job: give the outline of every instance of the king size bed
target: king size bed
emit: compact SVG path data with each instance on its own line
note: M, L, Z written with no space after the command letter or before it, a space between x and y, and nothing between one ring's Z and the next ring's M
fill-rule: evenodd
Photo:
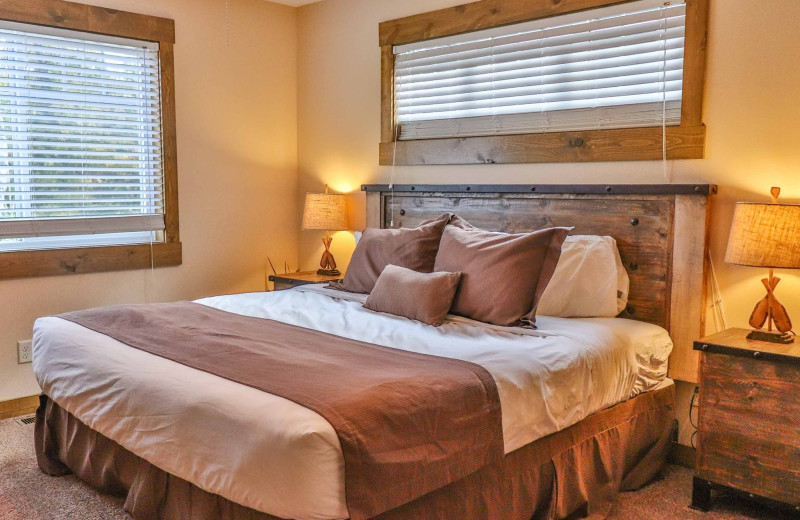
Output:
M422 519L481 518L523 520L532 518L605 517L618 491L638 488L651 480L663 465L670 445L674 416L674 386L666 371L692 371L690 339L701 332L706 240L704 228L712 186L483 186L367 186L367 226L375 228L412 228L424 221L451 212L487 230L517 233L555 226L574 226L573 234L608 236L615 240L630 289L620 317L569 318L537 315L536 328L501 326L450 314L439 327L364 308L369 296L312 285L286 291L213 297L191 302L105 309L39 319L34 330L34 369L43 390L36 426L37 455L41 469L52 476L73 473L96 488L126 496L125 509L136 519Z

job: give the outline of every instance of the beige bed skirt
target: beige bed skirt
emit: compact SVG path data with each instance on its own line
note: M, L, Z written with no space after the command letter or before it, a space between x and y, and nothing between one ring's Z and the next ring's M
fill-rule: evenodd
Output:
M637 489L655 478L665 462L670 446L674 415L674 385L646 393L591 416L567 429L539 440L509 454L499 463L487 466L469 476L377 517L381 520L450 520L454 518L468 518L474 520L515 520L581 518L605 518L618 492ZM86 426L43 394L37 414L35 436L38 463L43 472L56 477L72 473L95 488L127 498L123 507L137 520L277 520L274 516L255 511L203 490L154 466Z

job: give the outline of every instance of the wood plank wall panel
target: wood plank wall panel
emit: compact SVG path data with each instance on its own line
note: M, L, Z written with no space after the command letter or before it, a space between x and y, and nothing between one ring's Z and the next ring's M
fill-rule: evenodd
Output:
M427 219L449 212L455 213L477 226L487 230L510 232L524 232L554 226L576 226L572 234L612 235L617 241L622 259L631 279L629 309L623 312L622 316L644 321L668 328L670 319L670 288L669 279L673 230L674 196L606 196L515 194L476 194L396 193L394 197L388 196L383 197L384 212L383 227L388 227L393 213L395 227L412 227Z

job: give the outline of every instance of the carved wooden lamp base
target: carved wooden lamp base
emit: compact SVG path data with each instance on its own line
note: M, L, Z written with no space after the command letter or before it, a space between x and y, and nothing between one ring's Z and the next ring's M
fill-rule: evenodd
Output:
M782 344L789 344L794 343L794 335L790 333L783 333L776 331L769 331L761 329L755 329L748 334L747 339Z
M330 237L329 232L326 231L326 237L322 239L325 249L320 262L321 269L317 270L317 274L324 276L338 276L342 274L338 269L334 258L330 250L330 246L332 242L332 237Z
M767 294L755 307L749 321L750 325L755 328L747 337L748 339L783 344L790 344L794 342L794 336L792 332L792 323L785 308L774 295L774 291L781 279L775 276L770 268L769 277L761 280L767 290ZM768 328L763 328L766 323ZM776 330L773 331L773 324Z

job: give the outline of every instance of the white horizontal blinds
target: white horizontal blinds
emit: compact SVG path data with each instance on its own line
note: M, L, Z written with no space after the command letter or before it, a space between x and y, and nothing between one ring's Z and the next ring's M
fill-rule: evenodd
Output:
M161 133L159 61L157 44L14 24L1 24L0 29L0 238L15 238L143 232L147 238L164 229L163 176Z
M679 125L682 93L685 17L685 2L640 1L395 47L396 62L395 85L396 120L400 127L400 139L415 139L653 126Z

